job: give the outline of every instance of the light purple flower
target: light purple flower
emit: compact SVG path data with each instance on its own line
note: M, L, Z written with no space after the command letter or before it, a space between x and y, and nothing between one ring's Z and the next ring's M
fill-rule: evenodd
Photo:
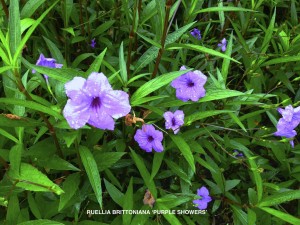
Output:
M126 115L130 112L131 108L128 94L123 91L113 90L106 77L103 73L92 72L87 79L80 77L74 77L72 80L65 84L66 93L69 98L63 112L63 114L71 128L76 129L83 127L87 123L95 127L102 129L114 130L115 120Z
M184 74L172 81L171 86L176 89L176 97L181 100L185 102L189 100L190 99L193 101L198 101L200 98L205 96L206 92L204 88L204 84L206 83L207 79L207 78L201 71L195 70L196 71L191 71ZM181 66L180 70L186 70L185 66Z
M90 46L93 48L95 48L96 44L95 38L91 40L91 42Z
M57 64L55 59L51 58L45 58L43 54L41 53L37 62L36 61L36 65L41 66L52 68L60 68L64 65L62 64ZM45 73L44 76L45 78L48 82L48 77ZM35 71L33 68L32 73L36 73L36 69Z
M166 129L171 129L175 132L173 133L176 134L179 132L180 128L184 123L184 114L182 110L177 110L173 113L169 111L165 112L164 115L163 115L166 121L165 124Z
M294 109L291 104L290 106L286 106L285 109L279 108L278 107L278 111L282 116L282 118L280 118L277 124L277 131L273 134L276 136L280 136L288 138L292 138L296 136L297 134L295 130L294 129L299 125L300 121L300 106ZM294 147L294 143L292 139L290 142L290 143L292 147Z
M135 134L134 139L139 145L141 149L145 150L147 152L152 152L152 149L157 152L162 152L163 150L162 142L163 138L163 133L160 131L155 129L153 125L149 125L145 124L142 127L142 129L138 129Z
M199 40L201 39L201 34L199 29L195 28L190 32L190 34Z
M218 47L221 47L221 49L224 53L226 51L227 45L227 41L224 37L218 45Z
M209 192L207 188L204 186L202 187L201 188L197 190L197 194L200 198L201 199L193 200L194 205L195 203L197 208L198 207L201 210L203 210L207 208L208 202L212 201L211 197L209 196Z
M282 115L283 119L288 122L295 121L296 121L300 122L300 106L294 109L292 105L289 105L284 108L286 109L278 108L278 112Z

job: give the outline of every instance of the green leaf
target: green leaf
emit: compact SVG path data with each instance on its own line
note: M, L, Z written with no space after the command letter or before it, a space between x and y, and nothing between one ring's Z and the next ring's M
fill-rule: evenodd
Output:
M261 66L266 66L278 64L283 63L293 62L297 62L300 61L300 56L283 56L283 57L272 59L261 64Z
M26 190L35 191L49 192L49 191L53 192L58 195L64 193L62 189L57 185L52 182L47 176L42 173L36 168L29 164L23 163L21 163L20 168L20 173L18 174L13 170L10 169L8 172L10 178L17 182L15 186L20 187Z
M75 194L78 189L80 182L80 173L76 173L69 175L63 183L63 189L65 193L60 196L60 200L58 208L58 211L61 211L67 204L72 198Z
M100 176L97 166L96 162L92 154L89 149L84 146L80 146L79 149L80 156L84 167L88 176L90 182L95 194L97 200L100 206L101 209L102 207L102 192Z
M19 174L20 170L21 159L23 148L24 147L20 144L13 146L10 151L9 156L10 165L10 169L15 171L16 174Z
M174 214L163 214L163 215L165 218L169 223L169 224L176 225L182 225L180 221L178 220ZM158 203L156 204L158 209L161 210L169 210L168 206L167 208L163 203Z
M121 192L112 184L105 179L104 178L104 182L106 189L111 197L115 203L116 203L120 206L123 207L123 200L124 194Z
M8 104L13 105L18 105L38 111L45 113L49 115L51 115L62 120L65 118L61 115L61 114L56 111L51 109L52 108L47 107L35 102L31 101L18 99L8 98L0 98L0 103Z
M237 63L241 63L236 60L224 54L219 52L219 51L214 50L198 45L190 44L174 43L176 44L171 44L167 46L166 47L167 50L180 49L188 49L196 51L205 53L222 58L227 59L233 61Z
M154 197L155 199L157 196L157 190L155 184L151 178L149 173L146 167L142 158L136 154L134 150L133 150L129 147L131 152L131 156L135 163L139 171L139 172L143 179L147 187L150 191ZM160 153L155 153L158 154Z
M193 172L195 172L195 166L194 159L193 155L189 146L186 142L182 137L178 135L174 135L170 134L170 136L172 140L176 145L186 160L190 166Z
M9 6L9 22L8 26L9 32L9 43L11 54L14 55L17 51L18 46L20 45L21 39L21 27L19 5L19 1L17 0L11 0Z
M127 153L121 152L97 152L94 154L94 158L97 164L98 168L98 169L100 172L105 170L106 169L110 168L111 166L119 160L120 160L121 157Z
M132 210L133 208L133 200L134 202L133 195L133 178L131 177L129 184L129 185L123 199L123 210ZM126 213L122 215L123 225L130 225L132 218L132 214L126 214Z
M73 28L71 27L67 27L69 28L62 28L62 30L67 32L71 34L71 35L75 37L76 36Z
M37 219L41 219L42 217L40 211L36 202L32 194L32 192L28 192L27 197L28 195L28 201L29 207L32 213Z
M21 11L21 18L30 18L34 13L45 1L46 0L28 0L25 4Z
M17 139L12 135L3 129L0 128L0 134L5 137L11 140L17 144L19 143L19 140Z
M52 156L52 157L44 159L40 159L36 161L39 166L49 169L60 170L65 170L80 171L80 169L76 167L67 161L55 155Z
M139 88L135 91L130 100L131 104L131 106L136 106L138 101L139 100L144 97L158 89L174 80L174 79L190 70L180 70L182 71L177 71L168 73L157 77L151 80L144 84Z
M273 36L274 28L276 13L276 7L273 14L273 15L268 28L266 31L266 32L263 42L261 46L262 46L260 54L262 54L266 53L267 50L269 46L269 44Z
M233 111L230 110L215 110L211 111L207 111L201 112L197 112L186 117L185 118L185 124L188 125L189 125L195 121L209 117L220 114L225 113L229 113Z
M112 20L108 21L104 23L95 29L96 30L92 33L92 37L95 37L103 33L108 29L112 27L112 26L115 22L115 20Z
M243 128L243 131L247 132L247 131L243 124L240 120L238 116L235 114L231 112L228 113L230 117L234 120L235 123L239 125L242 130Z
M157 203L162 203L169 209L171 209L188 202L191 201L192 197L188 196L181 196L170 194L168 194L156 200Z
M13 194L9 199L8 204L6 216L6 225L13 225L17 224L18 218L20 214L20 207L18 198L16 194Z
M159 50L160 49L155 46L152 46L141 56L135 66L135 73L136 73L140 70L146 66L150 63L157 57ZM166 45L173 43L177 40L191 27L196 23L194 22L189 24L188 24L180 28L174 32L168 35L167 35L166 39L165 44Z
M164 157L165 151L164 151L159 154L155 154L153 158L152 168L151 175L151 180L153 180L153 179L156 175L159 170L162 163L162 161Z
M172 160L165 159L164 160L166 163L168 167L169 168L170 168L172 172L176 174L179 178L183 180L191 186L191 182L188 176L183 170L183 169L179 167L177 163L170 161Z
M223 60L221 72L225 85L227 82L227 78L229 70L230 60L224 58ZM232 51L232 45L233 37L233 33L231 33L230 39L229 39L226 50L225 54L229 57L231 57Z
M122 41L119 51L119 62L121 78L123 84L126 88L128 80L127 73L126 65L124 57L123 43Z
M87 77L93 72L99 72L100 68L101 65L107 49L106 47L97 57L94 61L90 66L88 70L85 73L85 77Z
M230 190L239 184L241 180L235 179L233 180L226 180L225 183L225 191L229 191Z
M56 59L57 63L63 63L64 59L62 54L59 49L52 41L47 38L43 36L43 38L45 41L48 47L48 48L50 51L53 58Z
M193 14L197 14L207 12L218 12L222 11L225 12L229 11L233 12L231 11L244 12L256 12L256 11L249 9L237 7L232 7L228 6L230 7L211 7L199 10L194 12Z
M300 224L300 219L293 216L289 214L285 213L281 211L276 210L268 207L258 207L262 210L281 219L282 220L287 222L291 224L298 225Z
M291 191L286 191L279 193L274 194L265 198L261 200L257 206L259 207L272 206L280 204L285 202L294 200L295 199L300 199L300 190L293 190Z
M241 224L246 225L248 225L247 218L248 218L246 213L240 208L232 204L229 206L233 209L234 215L241 223ZM236 224L238 224L237 222Z
M21 41L18 45L14 55L13 58L13 65L16 65L17 60L19 57L21 53L23 48L30 37L36 28L46 16L59 1L60 0L57 0L45 11L44 12L36 21L30 28L26 33ZM17 2L19 1L17 0L13 0Z
M41 220L33 220L20 223L16 224L19 225L63 225L65 224L56 221L43 219L39 219Z

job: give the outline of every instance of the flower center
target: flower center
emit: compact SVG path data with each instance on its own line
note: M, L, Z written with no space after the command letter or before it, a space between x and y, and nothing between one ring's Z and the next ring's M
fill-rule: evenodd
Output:
M176 121L174 117L173 117L171 121L172 122L172 126L176 126Z
M190 87L194 87L195 85L193 81L189 80L188 79L187 86Z
M150 134L147 139L149 141L147 142L152 142L154 139Z
M92 101L91 106L93 108L99 108L101 104L101 101L99 97L94 97Z

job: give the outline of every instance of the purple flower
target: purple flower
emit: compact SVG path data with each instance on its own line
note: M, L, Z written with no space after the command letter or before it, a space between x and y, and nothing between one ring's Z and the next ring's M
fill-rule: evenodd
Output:
M206 92L204 88L204 84L206 83L207 79L207 78L201 71L195 70L196 71L191 71L184 74L172 81L171 86L176 89L176 97L181 100L185 102L189 100L190 99L193 101L198 101L200 98L205 96ZM181 66L180 70L186 70L185 66Z
M95 38L91 40L91 42L90 46L93 48L95 48L96 44Z
M197 190L197 195L202 199L193 200L193 203L196 204L196 208L197 207L201 210L203 210L207 208L208 202L212 201L211 197L209 196L209 192L207 188L204 186L202 187L201 188Z
M233 154L236 158L240 157L244 157L244 154L240 152L237 150L233 150L234 154Z
M296 121L300 122L300 106L294 109L292 105L289 105L284 108L286 109L278 108L278 112L282 115L283 119L288 122L295 121Z
M190 34L199 40L201 39L201 34L199 29L195 28L190 32Z
M106 77L103 73L92 72L87 79L87 80L81 77L74 77L72 80L65 84L66 93L69 98L63 112L63 114L71 128L76 129L82 127L87 123L95 127L102 129L114 130L115 120L126 115L130 112L131 108L128 94L122 91L117 90L113 90Z
M165 124L166 129L171 129L175 132L173 133L176 134L179 132L180 125L181 127L184 123L184 114L182 110L177 110L173 113L169 111L165 112L164 115L163 115L166 121Z
M222 40L218 45L218 47L221 47L221 49L224 53L226 51L227 45L227 41L224 37Z
M51 58L45 58L43 54L41 53L39 58L37 62L36 61L36 65L41 66L52 68L60 68L64 65L62 64L57 64L55 59ZM48 77L45 73L44 76L47 81L48 79ZM32 73L36 73L36 69L35 71L33 68Z
M277 131L273 134L276 136L280 136L288 138L292 138L296 136L297 134L295 130L294 129L299 125L300 121L300 106L294 109L291 105L287 106L284 108L286 109L278 108L278 112L282 115L282 118L280 118L277 124ZM290 142L290 143L292 147L294 147L294 143L292 139Z
M138 129L134 137L134 140L137 141L141 149L145 150L147 152L152 152L152 148L153 149L157 152L162 152L163 150L162 142L163 138L163 134L161 131L155 130L154 126L152 125L143 124L142 129Z

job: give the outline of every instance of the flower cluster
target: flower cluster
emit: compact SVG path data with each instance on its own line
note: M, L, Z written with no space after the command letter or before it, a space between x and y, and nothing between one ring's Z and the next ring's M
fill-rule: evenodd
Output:
M38 61L37 59L36 65L45 67L54 68L60 68L64 65L62 64L57 64L55 59L51 58L44 58L46 57L42 54L40 54ZM48 75L44 74L44 76L46 80L47 82L48 80ZM32 73L36 73L36 70L32 70Z
M288 138L292 138L296 136L297 134L295 130L294 129L299 125L300 121L300 106L294 109L291 105L287 106L284 108L286 109L278 108L278 112L282 115L282 118L279 119L277 126L277 131L273 134L276 136L280 136ZM292 147L294 147L294 143L292 139L290 142L290 143Z
M91 40L91 42L90 46L93 48L97 47L96 46L96 43L95 38Z
M196 208L197 207L201 210L202 210L206 209L209 202L213 200L212 199L209 195L209 192L207 188L203 186L202 188L201 186L201 188L197 190L197 194L200 199L193 200L193 203L196 204Z
M71 128L76 129L83 127L87 123L95 127L102 129L114 130L115 120L126 115L130 112L131 108L128 94L123 91L117 91L113 90L106 77L103 73L92 72L87 79L87 80L81 77L75 77L69 82L65 84L66 93L69 98L63 112L64 116Z
M182 110L177 110L173 113L169 111L165 112L163 116L164 116L166 123L165 121L165 125L166 129L172 129L175 135L176 134L179 132L180 126L182 126L184 123L184 114Z

